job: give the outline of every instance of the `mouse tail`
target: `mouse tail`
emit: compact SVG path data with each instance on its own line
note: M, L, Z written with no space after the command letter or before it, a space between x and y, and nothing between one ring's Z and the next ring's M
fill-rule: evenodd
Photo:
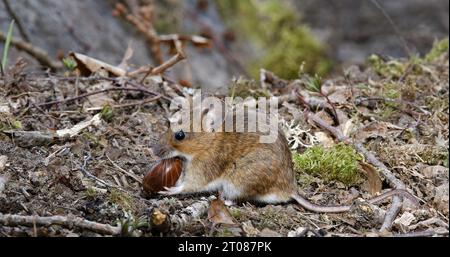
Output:
M402 189L394 189L375 197L368 200L368 202L372 204L376 204L387 198L395 196L404 197L408 199L416 206L420 205L419 204L419 199L407 191Z
M297 201L298 204L304 208L310 211L324 213L335 213L346 212L351 209L351 205L333 206L322 206L314 204L309 201L303 197L297 192L296 192L290 197ZM401 189L395 189L390 191L389 191L371 199L367 200L370 204L376 204L387 198L391 197L396 196L404 197L410 200L414 205L418 206L419 202L417 198L405 190Z
M295 192L291 197L301 206L305 209L313 212L324 213L335 213L346 212L350 210L351 206L347 205L337 206L322 206L314 204L309 201L303 197L297 192Z

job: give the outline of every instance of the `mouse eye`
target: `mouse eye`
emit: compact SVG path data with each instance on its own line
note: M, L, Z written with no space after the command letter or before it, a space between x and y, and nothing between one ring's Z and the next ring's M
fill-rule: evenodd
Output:
M181 130L175 133L175 139L180 141L184 139L185 137L185 133Z

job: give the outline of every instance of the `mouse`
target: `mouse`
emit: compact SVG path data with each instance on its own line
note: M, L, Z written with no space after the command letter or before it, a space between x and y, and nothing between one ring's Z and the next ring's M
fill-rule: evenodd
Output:
M262 143L260 139L262 133L257 131L251 132L238 132L235 124L230 132L225 132L223 123L221 125L222 131L207 131L191 132L192 122L186 127L179 127L175 129L168 129L160 143L151 147L154 154L161 158L171 158L175 157L183 159L182 171L177 181L173 187L166 187L159 194L170 196L182 194L188 194L210 192L217 192L227 205L240 201L253 201L268 204L281 204L296 201L300 206L309 211L323 213L334 213L345 212L351 209L352 205L324 206L313 204L299 193L291 152L288 142L281 128L277 129L275 139L270 143ZM416 204L418 203L417 199L406 190L394 189L368 200L369 203L376 204L389 197L396 196L406 197ZM205 108L202 112L201 118L210 115L216 115L211 109ZM237 121L235 113L232 113L233 121ZM247 114L244 121L248 123Z

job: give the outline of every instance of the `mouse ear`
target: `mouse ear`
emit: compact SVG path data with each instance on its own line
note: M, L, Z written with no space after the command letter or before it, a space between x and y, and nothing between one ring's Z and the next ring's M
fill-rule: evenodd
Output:
M205 132L223 132L224 114L224 107L222 101L218 98L212 97L208 97L203 100L202 105L203 110L202 111L202 130Z

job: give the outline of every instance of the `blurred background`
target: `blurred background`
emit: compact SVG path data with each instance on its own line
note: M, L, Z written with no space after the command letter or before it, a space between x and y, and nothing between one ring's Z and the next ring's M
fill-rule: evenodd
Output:
M353 64L364 65L369 55L375 53L385 57L404 57L427 52L435 40L449 36L449 1L445 0L285 0L187 0L183 1L167 0L77 0L0 0L0 28L5 34L12 19L17 20L13 35L43 49L54 59L60 59L71 51L82 53L115 65L120 63L130 43L135 52L129 63L138 66L156 63L144 35L122 17L114 15L117 3L122 3L131 15L137 15L142 7L150 7L152 24L158 34L200 35L209 38L213 43L211 48L201 48L191 44L186 46L187 59L170 71L170 77L215 92L225 92L232 78L242 76L258 79L259 69L264 68L274 72L283 78L290 79L297 78L300 68L305 72L326 76L336 73L341 73L343 68ZM35 70L40 68L34 59L12 48L10 55L10 65L20 56L25 57ZM170 58L170 52L166 49L164 59Z

